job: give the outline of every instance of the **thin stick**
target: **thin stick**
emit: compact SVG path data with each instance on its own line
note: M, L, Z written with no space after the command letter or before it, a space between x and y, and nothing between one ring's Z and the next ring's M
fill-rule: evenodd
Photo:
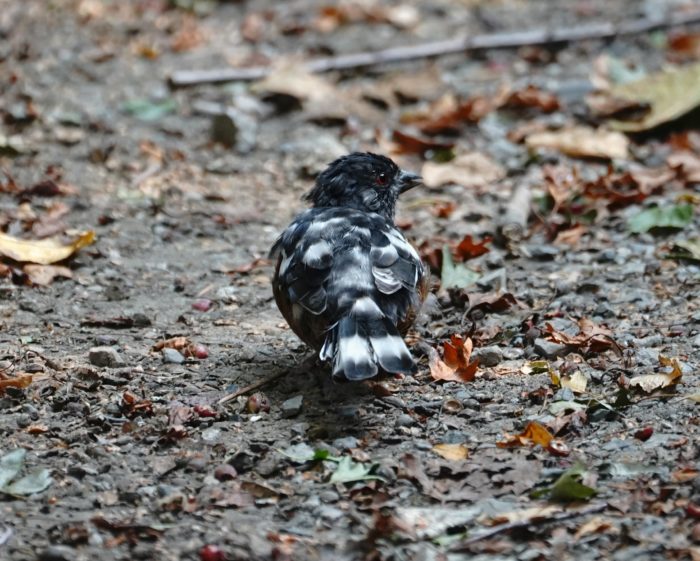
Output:
M565 512L557 516L553 516L540 521L527 520L517 521L497 526L478 535L460 542L450 549L450 552L458 552L479 541L516 529L524 528L537 523L546 523L557 522L589 514L601 512L607 508L607 503L601 503L579 511L573 511Z
M524 237L530 212L530 208L532 195L530 185L526 182L521 182L516 186L508 203L504 214L500 221L498 230L501 236L508 242L518 242Z
M435 57L444 55L495 49L511 49L529 46L543 46L590 40L604 40L621 36L646 33L650 31L686 25L700 22L700 9L682 13L670 14L666 17L654 18L643 17L618 24L607 22L595 22L579 26L556 29L541 28L530 30L476 35L406 46L401 46L373 52L362 52L310 60L305 65L310 72L318 73L336 70L345 70L382 64ZM223 68L207 70L180 70L172 73L168 81L172 87L181 87L207 83L218 83L236 81L250 81L262 79L270 73L270 68L264 65L244 68Z
M268 385L278 379L291 374L291 375L300 373L308 369L316 361L316 353L304 359L300 364L273 374L264 379L244 387L231 394L226 395L217 402L218 405L222 405L239 397Z

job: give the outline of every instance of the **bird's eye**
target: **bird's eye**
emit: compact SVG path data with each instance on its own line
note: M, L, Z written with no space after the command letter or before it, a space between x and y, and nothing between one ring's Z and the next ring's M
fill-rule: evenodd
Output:
M377 185L384 186L388 183L388 178L386 174L385 173L381 173L376 176L376 180L375 180Z

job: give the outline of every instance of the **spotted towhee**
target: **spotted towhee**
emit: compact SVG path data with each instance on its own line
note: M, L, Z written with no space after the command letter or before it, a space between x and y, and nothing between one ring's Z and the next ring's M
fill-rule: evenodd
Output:
M295 333L306 343L319 351L320 359L332 362L334 380L361 380L373 377L379 372L408 374L415 372L415 364L401 336L411 325L426 293L428 277L418 254L394 224L395 205L399 195L420 183L420 176L402 170L389 158L369 153L354 153L335 160L318 176L315 186L305 197L312 207L296 217L271 248L270 256L278 259L273 281L274 296L283 315Z

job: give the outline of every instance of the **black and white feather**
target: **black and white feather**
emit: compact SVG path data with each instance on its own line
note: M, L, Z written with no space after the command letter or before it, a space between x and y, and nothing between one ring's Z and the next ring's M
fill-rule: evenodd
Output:
M334 379L361 380L376 376L381 368L384 372L409 374L415 370L415 365L398 328L420 305L420 291L425 273L419 255L395 226L393 220L396 200L400 193L417 184L419 177L403 172L389 159L371 154L352 154L334 162L320 175L314 188L307 197L314 207L301 213L281 235L271 250L271 256L279 259L274 285L276 299L292 328L306 342L320 349L319 357L332 363Z

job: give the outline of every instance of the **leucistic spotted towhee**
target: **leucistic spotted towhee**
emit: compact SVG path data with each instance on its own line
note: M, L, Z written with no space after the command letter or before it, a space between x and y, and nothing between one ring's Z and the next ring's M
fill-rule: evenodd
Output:
M427 291L428 277L418 254L394 224L395 207L399 195L420 183L420 176L401 170L390 158L370 153L353 153L333 161L319 176L313 189L304 197L313 207L298 215L272 247L269 257L278 259L273 281L273 292L279 308L292 329L303 341L319 351L320 359L332 362L334 381L363 380L376 376L380 372L409 374L415 371L415 364L401 336L412 324Z

